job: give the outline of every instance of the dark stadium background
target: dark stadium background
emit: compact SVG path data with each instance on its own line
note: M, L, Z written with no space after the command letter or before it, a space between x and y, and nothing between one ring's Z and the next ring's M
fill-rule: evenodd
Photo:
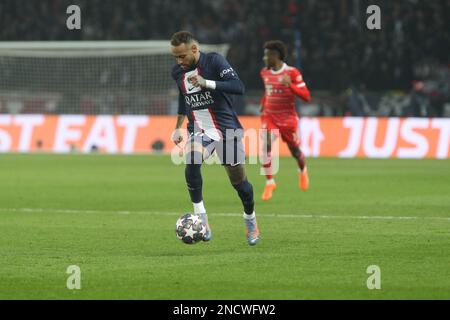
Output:
M0 41L132 40L169 39L171 34L181 29L191 30L202 43L231 43L228 60L238 71L247 88L246 100L240 102L237 108L240 114L256 114L256 106L262 93L262 84L259 77L263 42L270 39L282 39L288 44L291 52L288 62L300 68L313 94L312 108L299 108L300 114L316 116L328 115L441 117L450 115L449 99L450 27L450 0L401 0L397 1L381 0L376 1L356 0L282 0L276 1L254 0L199 0L195 1L173 0L131 0L127 1L117 0L45 0L39 1L17 0L1 0L0 5ZM82 12L82 29L78 31L67 31L65 10L70 3L80 5ZM364 12L370 3L380 6L382 13L382 31L369 30L364 26L368 15ZM400 108L379 106L382 99L393 99L393 104L400 102L404 105Z
M145 315L152 317L157 308L173 316L172 304L180 305L178 299L201 305L206 300L275 300L290 299L296 315L303 316L306 308L295 305L296 299L313 300L415 300L401 307L402 313L415 311L418 299L450 300L450 0L0 0L0 299L80 299L127 299L172 300L145 306ZM188 151L187 137L178 147L171 138L177 121L179 91L170 74L175 59L170 54L170 37L183 28L195 34L202 49L224 52L246 86L246 93L233 103L243 127L247 154L245 172L253 187L261 240L255 248L247 246L242 204L214 154L201 166L204 198L214 236L213 241L186 246L175 235L176 219L193 210L187 189L184 151ZM296 133L306 160L310 184L307 193L302 191L298 165L291 155L297 152L276 138L271 150L277 188L269 202L262 199L268 180L263 168L260 101L265 91L260 77L264 41L281 38L289 47L288 63L300 69L313 97L308 104L297 99L300 118ZM378 5L381 10L381 30L369 30L366 26L368 5ZM69 30L66 25L68 5L81 7L81 30ZM324 308L312 301L314 315L328 310L336 316L337 305L333 301ZM135 309L116 302L112 308L101 308L127 313ZM79 305L70 304L61 314L75 313ZM81 270L76 286L70 270ZM14 314L22 310L37 311L14 304ZM377 310L380 315L380 304L370 304L366 310ZM346 314L356 313L350 304ZM284 319L285 309L276 307ZM436 312L435 305L426 312Z

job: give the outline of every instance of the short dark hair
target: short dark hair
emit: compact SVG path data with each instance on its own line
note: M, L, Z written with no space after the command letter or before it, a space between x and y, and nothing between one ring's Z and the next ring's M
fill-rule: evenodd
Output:
M273 50L278 52L280 60L285 60L287 56L287 46L282 41L278 40L274 40L270 41L267 41L264 45L264 49Z
M186 44L191 43L196 40L192 33L191 33L187 31L180 31L173 34L171 40L171 45L174 46L178 46L182 44Z

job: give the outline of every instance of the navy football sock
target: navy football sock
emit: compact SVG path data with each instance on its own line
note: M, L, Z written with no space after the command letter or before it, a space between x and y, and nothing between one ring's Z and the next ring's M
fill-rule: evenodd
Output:
M252 186L247 179L245 181L233 186L236 189L244 207L244 210L247 215L252 215L254 211L254 207L253 188Z
M191 200L194 203L199 203L203 200L202 193L202 183L201 168L201 164L187 164L185 170L185 176L187 185Z

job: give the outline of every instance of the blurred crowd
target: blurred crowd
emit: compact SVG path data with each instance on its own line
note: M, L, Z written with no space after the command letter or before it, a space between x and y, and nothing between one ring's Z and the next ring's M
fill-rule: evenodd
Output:
M25 40L126 40L169 39L172 33L181 29L191 30L202 43L231 43L228 59L235 66L248 89L263 89L258 73L262 65L262 46L265 41L271 39L282 39L289 45L290 55L288 62L301 68L305 78L312 90L327 90L336 94L346 92L350 88L363 85L367 90L413 90L413 81L424 81L429 88L429 81L434 81L432 92L448 99L449 82L448 73L450 62L450 20L447 16L450 11L450 0L375 0L278 0L274 1L258 0L126 0L43 0L39 1L19 0L1 0L0 5L0 41ZM72 4L80 5L82 12L82 30L69 32L66 27L66 8ZM368 30L366 26L367 17L366 8L372 4L377 4L381 9L381 30Z

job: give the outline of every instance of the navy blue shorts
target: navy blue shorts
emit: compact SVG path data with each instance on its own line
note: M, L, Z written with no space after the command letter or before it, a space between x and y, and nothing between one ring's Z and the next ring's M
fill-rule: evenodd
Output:
M233 166L245 163L245 152L241 137L234 137L230 139L226 140L221 140L217 141L213 140L207 136L203 133L197 133L195 134L190 134L187 144L191 144L195 142L201 144L206 151L200 159L197 152L197 155L193 155L189 153L186 154L186 163L191 164L200 164L216 151L222 165L229 165Z

